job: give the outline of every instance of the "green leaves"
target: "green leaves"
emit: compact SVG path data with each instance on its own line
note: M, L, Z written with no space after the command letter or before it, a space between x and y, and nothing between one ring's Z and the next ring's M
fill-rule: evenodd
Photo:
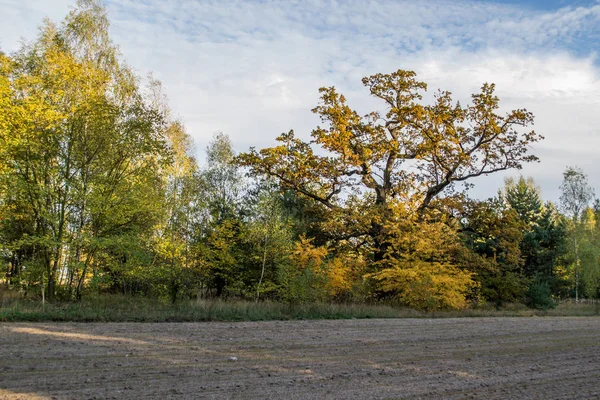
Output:
M0 88L2 92L0 140L4 142L0 172L8 179L2 179L0 207L15 223L3 227L9 231L14 254L22 253L15 266L17 270L26 268L28 258L39 260L46 265L48 280L48 298L52 297L59 271L68 271L71 277L68 282L81 290L94 263L98 240L152 226L156 217L156 208L160 203L158 179L161 155L166 148L161 119L133 82L133 74L122 66L116 49L108 37L108 23L103 8L95 1L81 1L60 27L47 22L42 28L38 41L24 47L10 59L2 55ZM38 241L35 245L13 246L23 241L17 223L25 223L27 235L37 238L51 238L51 242ZM27 211L33 216L29 220L17 219L18 213Z

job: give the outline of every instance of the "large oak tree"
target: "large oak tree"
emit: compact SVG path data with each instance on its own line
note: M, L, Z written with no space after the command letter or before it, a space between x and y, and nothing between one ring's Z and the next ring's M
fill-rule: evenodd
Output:
M376 261L382 260L387 246L385 226L391 215L390 203L399 201L414 204L419 215L424 215L442 193L452 193L456 184L479 176L513 168L520 169L524 163L538 160L530 151L530 145L542 139L540 135L524 129L533 123L533 115L525 109L517 109L502 115L499 111L499 98L494 94L495 84L484 84L479 93L472 95L472 104L465 106L453 101L450 91L437 91L431 104L423 104L422 93L428 85L417 80L415 72L399 70L390 74L378 74L362 79L371 95L381 100L386 109L385 113L375 112L362 116L348 105L344 96L333 87L320 88L321 102L313 111L320 116L324 125L313 129L310 142L301 140L291 131L278 137L279 145L257 151L253 148L239 157L240 164L250 168L253 173L276 177L284 188L290 189L319 203L330 210L330 218L324 229L332 239L362 238L373 247Z

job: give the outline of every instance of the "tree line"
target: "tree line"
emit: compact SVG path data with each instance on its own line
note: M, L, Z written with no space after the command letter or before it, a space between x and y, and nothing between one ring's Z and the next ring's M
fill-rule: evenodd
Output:
M534 115L522 108L501 115L494 85L485 83L467 107L453 100L450 92L438 91L430 104L422 101L427 85L409 71L378 74L362 79L368 92L380 101L385 111L360 115L334 87L320 88L320 104L312 111L320 116L323 125L314 129L308 142L290 132L279 135L277 146L236 154L227 135L216 133L206 150L206 165L197 163L192 139L181 122L173 118L160 83L150 76L146 87L125 62L108 35L109 22L102 4L95 0L81 0L60 25L45 21L36 40L10 55L0 53L0 259L5 286L34 296L42 291L48 299L77 300L90 293L114 293L170 299L195 298L238 298L295 302L332 301L389 301L420 309L461 308L484 303L524 302L533 307L548 308L563 298L600 297L600 205L582 170L569 166L563 176L560 204L545 201L532 178L509 179L495 197L483 201L469 198L468 191L476 179L538 161L530 147L544 137L526 128L533 123Z

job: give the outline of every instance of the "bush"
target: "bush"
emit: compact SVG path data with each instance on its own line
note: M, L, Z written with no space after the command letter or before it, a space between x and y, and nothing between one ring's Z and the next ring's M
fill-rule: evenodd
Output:
M550 284L547 282L533 282L529 287L527 295L527 305L532 308L544 310L552 309L556 307L556 304L552 297L552 294Z

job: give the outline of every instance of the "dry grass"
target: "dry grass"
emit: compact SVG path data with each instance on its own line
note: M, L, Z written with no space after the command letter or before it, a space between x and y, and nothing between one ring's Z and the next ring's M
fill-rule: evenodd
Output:
M562 316L589 316L600 315L600 303L596 302L576 303L564 302L554 309L546 311L530 309L521 304L509 304L498 310L491 306L449 311L421 312L408 308L382 304L346 303L310 303L293 305L275 302L258 302L235 300L225 301L217 300L183 301L173 304L147 298L113 295L90 296L78 303L47 303L44 310L39 300L28 300L16 293L4 291L0 295L0 321L63 321L86 322L174 322L217 321L242 321L367 318L448 318L493 317Z

